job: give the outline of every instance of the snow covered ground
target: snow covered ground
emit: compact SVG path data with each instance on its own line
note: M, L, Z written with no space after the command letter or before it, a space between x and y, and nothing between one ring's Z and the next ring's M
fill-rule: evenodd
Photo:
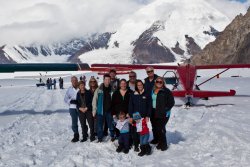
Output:
M167 136L170 147L167 151L163 152L159 151L153 145L153 152L151 156L138 157L136 153L132 150L126 155L122 153L119 154L115 152L115 145L108 141L100 144L87 142L74 144L70 142L72 136L70 116L67 107L63 102L63 98L66 90L46 90L46 88L38 88L29 80L7 80L0 88L0 167L37 166L98 166L144 166L148 167L153 166L220 166L249 166L250 162L250 123L250 85L249 87L250 78L222 78L213 80L201 87L202 89L217 90L225 90L234 89L238 92L236 97L231 97L213 98L208 101L199 100L199 105L188 110L181 107L182 102L176 98L177 106L173 107L171 118L167 126ZM66 83L65 87L69 87L69 78L65 78ZM0 79L0 85L4 82ZM198 80L205 80L203 77ZM89 77L94 74L88 74ZM5 84L11 81L11 84Z

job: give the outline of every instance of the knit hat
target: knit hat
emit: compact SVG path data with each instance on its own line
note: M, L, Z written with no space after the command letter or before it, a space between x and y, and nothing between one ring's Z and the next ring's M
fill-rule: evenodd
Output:
M133 115L133 120L140 120L142 118L139 112L135 112Z

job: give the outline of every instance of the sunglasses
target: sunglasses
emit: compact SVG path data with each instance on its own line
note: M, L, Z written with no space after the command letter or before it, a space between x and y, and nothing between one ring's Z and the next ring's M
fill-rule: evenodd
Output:
M163 84L163 82L161 81L156 81L156 83Z
M128 76L131 78L135 78L137 76Z
M96 81L90 81L90 83L96 83Z
M147 71L148 74L153 72L153 70L149 70L151 71Z

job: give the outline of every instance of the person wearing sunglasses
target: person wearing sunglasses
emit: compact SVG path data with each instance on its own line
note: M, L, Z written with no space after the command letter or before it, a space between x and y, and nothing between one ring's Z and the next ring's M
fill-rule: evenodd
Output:
M92 93L93 96L95 91L98 87L98 83L97 80L93 77L91 77L88 84L90 92Z
M151 93L152 101L152 107L151 116L150 120L151 120L153 136L153 141L152 139L151 144L157 144L156 148L163 151L167 150L168 146L167 147L166 129L165 127L170 117L172 107L174 106L175 102L174 98L171 91L165 86L165 82L163 77L157 77L152 91Z
M129 79L127 83L127 87L132 91L135 91L135 84L137 79L137 75L134 71L130 71L129 74Z
M145 85L145 91L148 93L150 93L152 90L154 86L156 78L159 76L155 74L154 73L154 68L152 67L147 67L146 70L146 72L148 76L149 77L145 78L145 83L144 81Z
M69 106L69 111L71 118L72 124L71 122L72 131L74 132L74 136L71 142L75 142L74 143L79 141L78 123L79 113L77 109L77 104L76 97L78 90L78 80L76 76L72 76L71 79L71 85L66 92L64 99L64 102L68 104Z
M94 76L91 76L90 80L89 81L89 90L93 97L94 95L94 94L96 90L98 87L98 83L96 79L95 80ZM97 119L98 118L94 117L94 136L97 136Z

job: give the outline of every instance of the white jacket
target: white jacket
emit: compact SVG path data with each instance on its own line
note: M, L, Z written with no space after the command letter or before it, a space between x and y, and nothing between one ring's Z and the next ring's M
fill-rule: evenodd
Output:
M76 100L77 92L78 92L78 88L76 89L72 86L70 86L66 92L64 99L64 102L68 104L69 105L69 109L70 108L76 109L76 104L70 104L71 99L72 100Z

